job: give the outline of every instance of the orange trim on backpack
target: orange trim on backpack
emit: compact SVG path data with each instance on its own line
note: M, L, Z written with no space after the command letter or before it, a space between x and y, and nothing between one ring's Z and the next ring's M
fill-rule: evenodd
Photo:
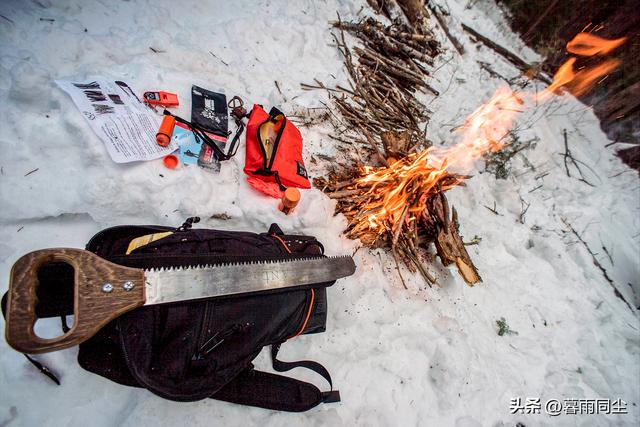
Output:
M310 289L311 293L311 301L304 321L300 330L296 334L288 339L294 338L298 336L303 333L306 327L312 311L315 298L315 293L314 289ZM278 240L282 244L286 251L290 254L292 253L286 243L282 238L275 234L271 234L271 236Z
M271 236L277 239L284 247L286 251L290 254L292 253L288 246L287 245L282 238L281 238L275 234L271 234Z
M303 324L301 328L296 335L295 335L290 338L294 338L302 334L306 327L311 314L314 302L315 296L315 294L314 289L311 289L311 300L307 314Z

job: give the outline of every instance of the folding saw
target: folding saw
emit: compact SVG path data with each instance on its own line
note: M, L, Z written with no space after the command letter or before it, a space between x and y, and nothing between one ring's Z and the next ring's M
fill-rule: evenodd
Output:
M350 256L297 258L273 261L238 263L189 267L152 269L148 270L126 267L110 262L88 251L68 248L59 248L34 251L23 256L12 266L6 317L6 340L13 348L24 353L41 353L67 348L87 340L111 320L126 312L141 306L276 290L286 288L302 288L352 275L355 271L355 264ZM34 325L37 319L35 308L37 301L36 291L38 284L37 273L41 266L53 262L64 262L74 267L74 326L61 337L50 339L39 338L34 331Z

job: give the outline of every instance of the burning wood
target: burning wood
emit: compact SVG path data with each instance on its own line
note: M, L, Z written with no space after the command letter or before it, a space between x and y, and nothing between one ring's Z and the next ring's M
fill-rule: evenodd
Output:
M314 184L338 202L335 210L341 212L350 220L346 235L353 239L360 239L366 246L391 248L395 256L403 261L412 273L418 271L430 285L437 282L423 263L419 248L435 243L438 255L445 266L455 262L466 282L471 285L481 280L458 234L458 224L455 209L450 209L444 193L446 189L463 184L464 176L451 174L444 170L431 167L425 162L428 151L418 155L413 153L382 168L362 167L352 176L333 175L326 179L316 179Z
M455 209L450 209L443 191L462 183L464 176L453 174L441 167L427 162L430 151L421 151L432 145L426 139L420 125L427 121L427 109L414 97L417 89L437 96L438 92L424 81L429 74L426 67L433 64L433 59L439 52L439 46L423 25L419 31L408 25L386 26L369 17L365 22L349 23L338 21L332 24L341 31L334 39L344 58L345 65L350 77L350 89L339 87L331 89L319 82L315 85L302 85L307 89L320 88L328 91L342 117L332 121L340 137L336 139L355 146L367 145L371 148L380 167L360 166L353 172L344 171L333 174L327 179L316 179L315 184L338 202L336 210L345 214L350 223L347 234L350 238L359 239L367 246L391 248L395 257L403 261L410 271L420 273L430 286L437 282L426 266L420 249L433 242L444 265L456 263L466 282L472 285L481 280L459 236ZM363 47L348 48L343 31L349 32L363 42Z
M448 148L432 148L418 126L426 120L426 110L413 95L415 90L430 89L423 79L429 74L425 66L437 52L429 34L412 33L394 26L386 27L372 19L359 23L333 23L342 33L335 40L344 57L352 89L341 88L329 89L320 83L314 87L328 90L347 125L340 120L333 124L343 137L335 139L355 145L365 143L371 146L381 166L362 166L330 174L328 178L316 179L314 183L337 202L336 211L343 213L349 222L346 234L368 246L388 248L413 272L419 272L431 286L436 280L423 263L420 249L433 243L444 266L455 263L466 283L470 285L482 281L459 235L457 212L448 204L444 191L463 183L475 161L486 153L500 150L516 116L533 101L542 102L562 88L581 93L618 65L617 61L609 60L598 66L574 71L574 57L558 70L551 85L543 92L535 94L517 93L508 88L499 89L492 98L471 114L459 129L463 134L459 142ZM606 53L620 45L620 40L610 42L594 37L579 36L568 45L568 50L577 54L594 55ZM358 57L357 65L345 41L343 30L351 32L365 44L352 50Z
M468 117L463 127L464 135L462 141L452 147L444 149L430 147L419 153L411 153L382 167L363 167L352 177L331 177L327 180L316 180L316 185L339 201L336 209L350 219L347 234L350 238L358 238L367 246L388 247L413 271L417 269L430 284L436 283L421 262L417 248L434 242L439 257L445 266L455 262L462 277L470 286L482 280L468 254L458 233L457 216L454 209L450 211L444 192L452 187L463 184L466 177L453 171L470 169L474 162L486 152L498 150L523 102L516 94L509 90L502 90ZM398 147L406 146L401 135L385 134L387 158L396 155Z

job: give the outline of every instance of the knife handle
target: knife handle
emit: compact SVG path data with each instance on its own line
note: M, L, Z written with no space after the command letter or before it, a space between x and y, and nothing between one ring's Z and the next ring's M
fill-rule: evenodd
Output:
M99 329L118 316L145 303L145 289L144 270L120 266L105 260L88 251L68 248L56 248L35 251L22 256L12 267L9 286L5 333L7 342L15 349L24 353L41 353L63 349L79 344L94 335ZM37 319L35 308L37 303L36 291L39 284L37 274L41 266L51 262L64 262L74 267L74 323L68 332L56 338L46 339L37 336L34 331L34 326Z

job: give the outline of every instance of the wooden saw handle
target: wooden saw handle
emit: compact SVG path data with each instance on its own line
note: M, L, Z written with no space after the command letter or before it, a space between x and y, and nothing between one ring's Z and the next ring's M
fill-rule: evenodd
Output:
M6 317L6 340L13 348L24 353L40 353L64 349L79 344L92 336L112 319L145 303L145 291L144 270L125 267L107 261L88 251L68 248L57 248L34 251L23 256L12 266ZM68 332L58 337L51 339L39 338L34 331L34 325L37 319L35 309L37 302L36 290L38 285L37 272L42 265L55 261L70 264L74 269L74 324Z

